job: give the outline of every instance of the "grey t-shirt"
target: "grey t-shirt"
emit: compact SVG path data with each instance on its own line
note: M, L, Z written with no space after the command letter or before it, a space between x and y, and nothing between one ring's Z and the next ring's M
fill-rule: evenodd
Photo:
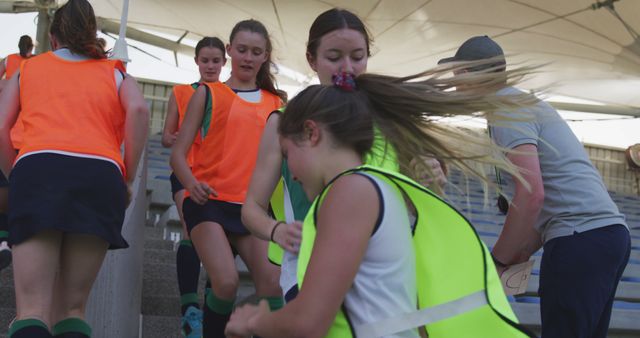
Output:
M584 148L566 123L552 106L540 100L535 106L518 110L518 112L500 113L512 120L490 121L491 137L500 146L511 149L524 144L532 144L537 146L538 154L544 189L544 201L542 209L535 226L542 236L544 242L554 238L615 224L626 225L625 218L610 197L599 173L590 161ZM522 93L518 90L512 87L501 90L498 94L511 95Z

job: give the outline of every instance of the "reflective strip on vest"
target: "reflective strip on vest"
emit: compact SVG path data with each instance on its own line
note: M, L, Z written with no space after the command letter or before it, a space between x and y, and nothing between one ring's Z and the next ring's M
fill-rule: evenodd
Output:
M458 299L431 307L422 309L412 313L402 315L397 317L389 318L372 323L363 324L354 328L357 337L380 337L394 334L420 327L462 314L471 311L488 304L485 292L482 290Z

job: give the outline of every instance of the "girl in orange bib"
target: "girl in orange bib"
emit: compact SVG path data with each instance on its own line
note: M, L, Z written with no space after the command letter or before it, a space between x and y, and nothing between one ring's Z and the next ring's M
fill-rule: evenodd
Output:
M23 63L18 76L12 77L0 100L0 167L10 180L9 242L13 245L14 276L17 316L9 331L9 337L90 337L91 329L84 320L87 298L108 249L127 248L128 244L122 236L121 231L128 199L128 186L132 183L146 139L148 124L148 108L135 80L127 75L121 62L106 59L105 53L96 38L96 22L92 6L85 0L71 0L56 11L50 30L52 46L55 51L36 56ZM8 133L19 115L24 123L24 140L17 157ZM124 156L120 151L124 141Z
M0 79L3 73L5 74L5 80L0 80L0 92L9 79L19 70L22 63L23 62L32 56L34 45L31 38L27 34L20 37L18 46L20 51L19 53L8 55L0 64ZM22 119L18 119L11 131L11 138L15 149L19 149L22 144L23 132L22 134L23 126ZM2 265L0 262L0 268Z
M183 229L183 238L180 242L176 255L176 263L179 289L181 297L182 331L186 337L200 338L202 334L202 313L198 306L197 291L200 269L200 261L191 241L184 220L182 206L184 198L185 190L173 172L170 177L172 195L179 214ZM199 82L191 84L178 85L174 86L169 102L162 137L162 143L164 147L172 147L178 135L179 128L183 121L189 101L200 83L213 83L218 81L221 70L226 62L225 47L222 41L216 37L206 37L199 41L195 48L196 54L194 58L199 70L200 76ZM189 167L193 166L194 158L201 141L200 137L196 136L189 152L187 160Z
M7 208L8 200L8 182L5 176L0 173L0 271L10 265L12 256L7 242L8 236ZM21 63L32 55L34 45L31 38L27 35L20 36L18 47L21 52L8 55L4 60L0 61L0 92L4 86L12 76L19 68ZM12 135L14 132L18 138L22 128L17 127L12 130ZM6 81L1 79L5 74ZM14 148L18 147L14 143ZM17 124L21 125L20 120Z
M11 78L14 73L19 70L21 62L25 60L32 56L33 49L34 45L31 37L27 35L24 35L20 37L18 45L19 49L19 53L11 54L6 57L0 64L0 79L4 75L7 80Z
M171 156L171 163L176 175L187 190L183 206L184 216L191 238L211 280L212 290L207 296L204 312L204 337L222 337L235 300L239 279L235 266L232 248L239 253L252 275L258 296L265 297L274 309L281 307L283 302L278 284L279 270L267 260L267 243L249 234L240 220L240 212L251 174L254 168L261 134L269 114L282 104L273 83L273 76L270 72L272 48L267 30L259 21L247 20L238 23L232 30L227 51L232 61L232 71L230 79L225 83L207 83L199 87L192 97ZM191 169L187 160L189 150L199 130L202 141ZM212 109L205 109L209 97L212 103Z

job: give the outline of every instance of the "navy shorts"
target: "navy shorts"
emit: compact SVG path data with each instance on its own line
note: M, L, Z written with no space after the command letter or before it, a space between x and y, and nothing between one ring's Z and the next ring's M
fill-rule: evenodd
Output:
M223 228L226 234L246 235L250 233L241 222L241 210L242 204L232 203L215 200L209 200L203 205L199 205L188 197L184 199L183 208L183 213L188 232L191 236L191 231L199 224L205 222L214 222L220 224Z
M170 176L170 180L171 186L172 198L178 192L185 189L184 187L178 179L176 175L172 172Z
M108 242L110 249L128 248L128 244L121 234L125 214L127 197L127 188L119 169L115 164L105 160L77 157L51 153L40 153L24 157L17 162L9 178L9 211L8 215L9 231L9 243L13 245L21 243L40 232L51 229L69 233L94 235Z

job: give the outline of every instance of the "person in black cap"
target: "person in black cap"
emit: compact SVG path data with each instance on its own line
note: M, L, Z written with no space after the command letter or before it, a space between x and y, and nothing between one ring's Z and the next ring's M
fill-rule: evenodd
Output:
M504 54L502 48L490 38L485 35L483 36L476 36L469 39L461 45L454 56L442 59L437 62L441 64L459 61L475 61L493 58L496 58L496 65L503 64L501 65L506 65ZM481 67L487 68L487 64Z
M630 236L625 219L611 199L598 172L591 163L583 147L567 124L549 104L540 101L532 107L509 112L497 112L495 116L508 118L488 122L491 138L501 147L512 150L506 154L507 158L518 167L525 182L508 180L514 190L502 232L491 253L500 273L510 265L527 261L544 243L544 250L540 267L539 293L541 302L542 336L546 338L561 337L606 337L616 288L629 258L630 250ZM496 62L471 63L469 67L454 67L454 74L461 75L467 72L499 72L507 70L502 48L488 36L476 36L464 42L453 57L440 60L439 64L492 59ZM511 86L497 92L503 95L515 95L523 93Z

